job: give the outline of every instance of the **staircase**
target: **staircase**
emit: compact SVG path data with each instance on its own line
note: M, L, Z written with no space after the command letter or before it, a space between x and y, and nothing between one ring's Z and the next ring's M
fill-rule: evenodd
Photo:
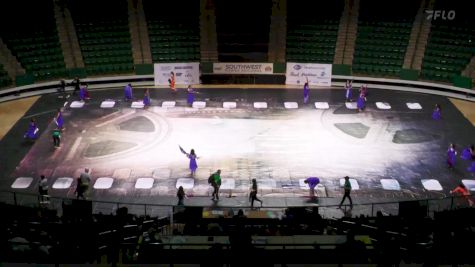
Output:
M11 53L10 49L6 46L1 38L0 39L0 62L3 66L5 70L8 74L12 81L15 81L16 76L25 74L26 72L25 70L18 61L16 57Z
M128 0L128 8L129 28L131 39L131 43L133 59L134 64L152 64L152 56L150 47L150 43L148 31L147 24L143 7L143 0Z
M356 38L358 24L359 4L359 0L350 0L349 7L349 14L348 25L346 34L345 43L343 54L343 64L350 65L352 64L354 55ZM346 9L346 2L345 7Z
M74 24L69 9L65 5L64 1L60 1L56 0L54 3L54 10L58 36L63 54L65 64L67 69L74 68L81 68L85 67L82 55Z
M427 0L422 0L419 10L417 12L412 28L409 40L404 59L403 68L408 69L410 69L412 65L414 56L416 49L417 38L418 38L423 22L425 18L424 11L425 7L427 4Z
M273 2L270 28L269 41L268 62L276 62L283 63L285 62L286 50L287 28L286 20L287 0L274 0Z
M200 46L201 62L217 62L218 60L217 42L216 23L215 8L212 0L201 0L200 5L200 42Z
M343 57L345 50L346 41L348 32L349 21L350 11L350 0L345 0L344 8L341 16L338 31L337 41L335 47L335 53L333 63L336 64L343 64Z
M427 43L431 28L431 20L426 19L425 15L422 10L427 9L433 9L435 0L429 0L425 8L422 5L416 18L417 21L417 16L420 16L420 20L419 29L416 41L414 50L415 50L412 54L412 61L410 65L407 65L410 69L415 69L420 71L422 66L423 59L425 52ZM407 54L405 57L405 64L406 62L406 58ZM415 21L415 26L418 26ZM412 37L412 31L411 33L411 39ZM410 62L409 58L407 61Z

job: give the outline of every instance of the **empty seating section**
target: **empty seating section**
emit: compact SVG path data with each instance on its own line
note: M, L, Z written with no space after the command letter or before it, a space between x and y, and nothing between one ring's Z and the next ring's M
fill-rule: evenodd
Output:
M173 1L163 1L145 0L144 5L148 28L153 62L179 62L200 61L200 32L199 25L200 5L199 1L190 1L186 3L186 8L182 7L184 3Z
M11 85L12 82L10 78L4 68L3 65L0 64L0 87L3 87Z
M424 79L448 82L452 82L453 77L460 74L470 61L471 57L475 55L475 32L473 14L468 14L464 12L464 8L455 6L457 3L444 4L440 1L436 3L436 10L446 10L446 12L454 9L456 16L454 20L444 20L440 18L433 20L427 46L424 55L421 76Z
M334 58L335 48L338 32L340 18L342 14L344 2L342 0L332 1L314 1L298 0L296 1L288 1L287 34L287 44L286 53L287 61L296 62L332 63Z
M381 1L360 0L360 4L357 35L355 46L355 52L353 60L353 72L366 74L386 76L398 76L403 65L405 53L407 48L414 19L419 6L419 1L395 1L393 2ZM377 10L381 12L374 12Z
M251 62L266 62L268 50L270 23L270 19L272 10L272 0L261 1L247 0L241 0L237 5L230 5L228 0L214 0L216 19L216 25L218 48L218 57L219 61L234 62L238 61Z
M1 5L6 5L9 7L3 7L3 12L1 24L2 31L1 35L4 42L27 72L34 75L36 80L40 80L63 77L67 76L64 59L60 45L55 22L52 1L7 1ZM24 18L28 18L26 21L20 21Z
M96 75L108 73L132 73L134 68L131 47L131 42L128 21L127 1L123 0L119 1L108 0L104 1L81 0L83 1L70 1L69 5L75 25L86 69L88 75Z

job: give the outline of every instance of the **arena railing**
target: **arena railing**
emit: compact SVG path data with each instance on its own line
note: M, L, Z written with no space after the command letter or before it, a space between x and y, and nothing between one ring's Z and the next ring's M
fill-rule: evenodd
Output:
M433 217L435 212L450 210L461 208L470 207L467 198L472 198L472 196L447 196L439 198L435 198L381 202L354 203L351 210L348 204L342 205L344 214L361 215L375 217L379 211L385 215L395 215L414 214ZM98 200L96 199L88 199L93 206L93 213L108 211L111 215L122 207L127 207L129 212L138 216L170 216L173 222L173 215L176 210L182 209L188 207L208 208L214 210L237 209L251 209L250 205L223 205L219 204L209 205L189 202L184 205L180 205L165 203L140 203ZM76 199L64 197L47 196L47 201L41 201L40 196L34 193L0 190L0 202L16 206L39 207L43 207L56 210L59 215L63 213L63 204L72 204ZM309 203L305 205L290 204L293 202L282 201L283 205L266 205L260 209L267 210L278 209L283 210L289 208L318 207L319 212L322 216L326 214L330 217L333 213L328 210L334 211L338 209L340 197L331 204L325 204Z
M353 88L357 88L363 84L368 84L369 89L373 88L421 93L444 96L471 101L475 101L475 90L471 89L467 89L450 85L430 82L416 81L370 77L356 76L332 75L332 88L342 88L347 80L353 80ZM154 75L131 75L127 76L118 76L91 78L85 78L80 81L88 84L91 90L118 87L122 88L127 83L132 83L136 86L154 86ZM0 102L38 95L53 93L57 92L60 80L52 81L4 89L0 89ZM71 91L74 89L70 84L72 79L65 79L67 86L66 91ZM288 86L285 88L301 88L301 86ZM260 83L253 79L249 79L250 83ZM240 75L229 75L230 82L232 78ZM279 81L283 74L276 73L275 77L280 76ZM260 76L272 77L274 75L255 75ZM207 75L218 75L216 74L202 74L202 76ZM283 85L285 79L279 83ZM268 81L267 77L264 81Z

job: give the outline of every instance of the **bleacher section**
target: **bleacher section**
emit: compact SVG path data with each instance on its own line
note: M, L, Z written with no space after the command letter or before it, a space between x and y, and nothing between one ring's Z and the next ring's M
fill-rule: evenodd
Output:
M7 72L5 70L2 64L0 64L0 87L4 87L8 86L12 84L11 78L9 77Z
M269 38L270 20L272 4L270 0L261 1L247 0L240 1L234 5L230 5L228 0L214 0L216 19L216 25L218 48L218 57L219 61L230 62L266 62L268 49Z
M190 1L186 3L174 1L164 1L144 0L144 7L148 28L153 62L179 62L200 61L200 31L199 27L200 1ZM183 8L184 3L186 8Z
M286 52L287 61L294 62L332 63L335 51L335 47L338 33L339 22L343 11L344 1L340 0L334 1L326 1L322 2L318 1L296 0L298 1L288 1L287 25L288 25L287 34L287 45Z
M68 6L71 12L75 25L86 69L88 75L96 75L110 73L132 73L134 68L131 47L131 42L128 21L127 1L123 0L119 1L109 0L105 1L83 0L81 1L69 1Z
M3 12L1 20L1 35L4 42L25 69L27 73L34 75L36 80L41 80L64 77L68 75L65 67L64 58L61 49L55 23L52 1L21 1L7 1L1 4Z
M361 0L359 11L358 29L353 62L353 72L356 74L369 74L379 76L398 76L403 64L405 54L415 16L420 5L420 1L409 0L388 2L384 1Z
M456 16L454 20L443 19L439 17L433 20L430 34L423 61L421 76L424 79L448 82L452 82L453 77L460 74L470 61L471 57L475 55L475 29L473 26L475 22L473 15L468 13L462 3L454 1L449 2L445 1L436 1L435 10L446 10L445 17L449 11L455 11Z

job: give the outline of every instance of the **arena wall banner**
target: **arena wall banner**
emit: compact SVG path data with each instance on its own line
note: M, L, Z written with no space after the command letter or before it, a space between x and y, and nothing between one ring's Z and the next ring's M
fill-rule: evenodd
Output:
M218 74L273 74L273 63L213 63L213 73Z
M200 80L199 67L199 63L159 63L154 65L154 75L155 85L167 85L169 84L168 80L172 71L176 74L176 84L199 84Z
M309 85L324 86L331 86L332 70L332 64L323 64L301 63L289 63L288 61L286 71L286 84L293 85L304 85L308 76Z

